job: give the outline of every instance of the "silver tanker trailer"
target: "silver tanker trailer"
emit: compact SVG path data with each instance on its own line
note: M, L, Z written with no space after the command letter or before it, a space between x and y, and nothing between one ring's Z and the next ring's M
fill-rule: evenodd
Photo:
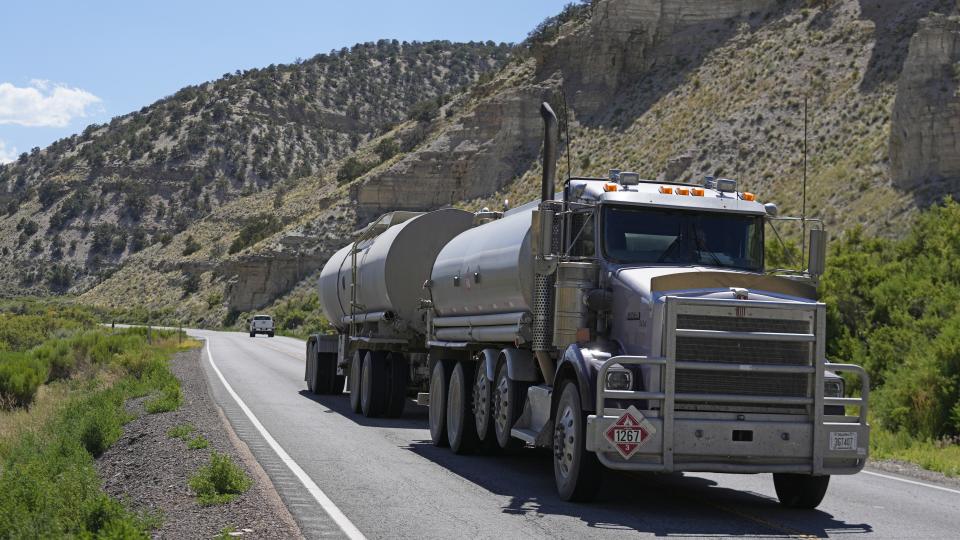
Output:
M588 500L600 487L602 469L663 472L771 473L782 505L813 508L821 502L832 474L854 474L864 467L868 446L867 401L870 381L860 366L831 363L825 357L826 305L817 301L816 283L823 270L826 234L818 221L777 217L776 205L759 203L753 194L739 191L734 180L709 178L696 185L641 180L636 173L612 171L608 178L567 178L558 194L555 189L556 117L544 103L545 136L542 199L504 213L484 211L474 214L452 209L424 213L392 212L370 225L356 241L331 257L318 282L324 312L339 332L337 336L311 336L307 346L306 378L311 391L340 394L348 377L352 409L369 416L399 416L408 396L429 407L429 425L434 445L449 445L456 453L531 445L552 448L557 490L565 500ZM763 256L765 225L780 220L798 221L811 228L809 266L804 272L766 271ZM845 398L844 380L836 373L849 373L859 383L860 397Z

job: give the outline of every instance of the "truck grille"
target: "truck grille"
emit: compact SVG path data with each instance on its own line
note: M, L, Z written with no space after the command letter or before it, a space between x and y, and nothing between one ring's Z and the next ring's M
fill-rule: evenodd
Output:
M685 336L676 338L675 357L677 361L770 365L811 365L813 343L772 340L743 340ZM738 372L732 373L684 369L677 369L675 380L677 393L707 393L735 395L803 397L808 395L809 376L805 374L781 374ZM685 314L677 314L677 328L682 329L736 332L762 332L806 334L811 332L811 323L805 320L773 319ZM698 402L698 404L678 403L677 409L696 409L745 411L756 407ZM762 409L785 412L794 412L795 406L763 405Z

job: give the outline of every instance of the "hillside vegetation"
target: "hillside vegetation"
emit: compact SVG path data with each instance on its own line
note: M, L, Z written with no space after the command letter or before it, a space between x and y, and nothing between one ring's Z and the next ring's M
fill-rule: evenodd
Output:
M4 276L3 288L65 291L109 269L150 245L163 244L215 209L239 197L249 196L281 182L323 175L329 163L348 155L364 142L412 116L428 116L452 94L503 64L510 52L508 45L488 43L402 42L385 40L362 44L288 64L225 74L220 80L182 89L169 97L103 125L90 125L83 133L57 141L45 149L36 148L9 165L0 165L0 231L0 260L20 270L18 277ZM396 153L417 142L410 138L397 141Z
M149 529L159 523L160 516L138 514L103 492L93 461L121 436L124 424L133 418L124 405L128 398L146 396L147 413L171 411L180 406L180 384L167 367L167 359L177 350L198 345L168 332L153 332L149 337L145 329L133 329L114 332L94 326L95 314L79 307L55 311L41 304L20 304L18 313L7 311L0 312L0 334L5 338L0 347L0 526L1 536L12 538L147 538Z

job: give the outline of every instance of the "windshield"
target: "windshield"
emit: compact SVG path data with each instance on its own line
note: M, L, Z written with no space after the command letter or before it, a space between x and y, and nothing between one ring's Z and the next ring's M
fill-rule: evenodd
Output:
M269 316L258 315L260 316L255 316L253 320L258 321L267 321L271 320L271 317Z
M734 268L752 271L763 271L763 217L739 214L637 207L608 206L603 213L603 254L614 263L691 264Z

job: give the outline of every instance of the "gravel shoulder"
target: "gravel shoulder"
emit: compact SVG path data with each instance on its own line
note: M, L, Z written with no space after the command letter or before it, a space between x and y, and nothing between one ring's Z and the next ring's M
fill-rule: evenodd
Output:
M142 405L144 398L129 401L126 407L138 417L125 426L123 436L97 460L96 466L108 494L128 502L135 510L161 516L160 526L152 532L155 538L213 538L227 527L243 538L302 538L302 534L265 473L245 444L235 434L211 396L206 378L201 365L201 348L176 354L171 361L171 369L181 383L183 402L179 410L157 414L144 414ZM188 481L197 469L206 464L212 451L229 454L236 464L243 466L254 482L251 488L232 502L223 505L200 507L188 485ZM168 429L191 423L196 430L189 437L203 436L210 444L205 449L189 449L186 440L167 437Z

